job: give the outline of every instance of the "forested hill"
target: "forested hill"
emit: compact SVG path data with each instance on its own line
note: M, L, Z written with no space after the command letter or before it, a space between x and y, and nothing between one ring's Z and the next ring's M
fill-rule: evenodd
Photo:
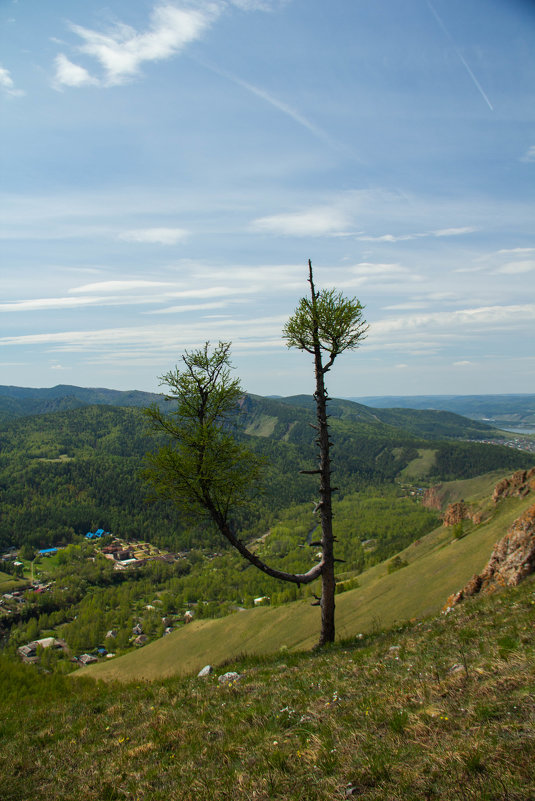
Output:
M50 388L30 388L0 385L0 422L19 417L78 409L91 405L103 405L140 408L162 400L164 395L135 390L123 391L100 388L86 388L69 385L60 385ZM381 423L406 431L418 437L432 438L491 439L497 434L492 427L482 422L470 421L458 414L446 411L438 411L427 406L423 408L372 408L350 400L332 399L329 406L330 415L345 420L375 426ZM244 406L256 418L264 415L285 425L292 423L292 417L282 411L280 403L313 411L313 400L311 396L303 395L273 399L252 395L247 395L254 402ZM249 433L263 433L270 428L257 421L248 421Z
M382 423L410 433L415 436L433 439L448 438L473 439L494 439L497 435L496 430L488 424L472 420L455 413L444 411L425 409L395 408L372 408L350 400L332 399L329 403L329 413L334 417L359 423L377 424ZM277 399L282 403L313 410L314 402L311 397L302 395Z
M135 390L123 391L100 388L87 388L70 385L60 385L50 388L37 388L0 385L0 420L23 416L75 409L90 405L107 405L129 407L143 407L161 399L162 395Z
M170 504L147 504L148 489L140 475L145 453L157 444L147 434L146 423L139 409L95 404L65 411L15 418L0 425L0 546L28 542L46 548L52 535L55 543L70 540L74 534L85 533L91 526L101 526L119 535L146 538L176 550L198 541L200 532L184 525ZM508 471L532 466L533 456L498 446L425 437L381 421L375 411L349 402L332 401L331 425L336 483L341 489L341 495L403 479L403 471L415 462L426 466L416 474L427 483L476 475L496 469ZM246 438L250 448L266 457L264 491L256 495L249 511L236 521L244 536L262 534L282 511L296 503L311 502L318 492L314 477L299 474L316 466L317 452L310 423L315 420L309 399L304 396L296 402L245 396L236 436ZM459 417L449 434L459 436ZM212 536L203 530L203 541Z

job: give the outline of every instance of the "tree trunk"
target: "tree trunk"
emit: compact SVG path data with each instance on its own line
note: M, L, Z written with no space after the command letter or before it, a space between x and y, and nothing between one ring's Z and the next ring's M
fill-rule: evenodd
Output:
M323 558L321 608L321 630L319 646L335 641L335 586L334 563L334 538L332 524L332 496L329 435L327 417L327 403L328 397L324 380L325 369L323 366L317 319L315 314L316 296L313 280L311 261L309 259L309 281L311 289L313 315L315 320L313 333L316 388L314 395L319 433L318 444L320 451L320 498L319 509L321 522Z

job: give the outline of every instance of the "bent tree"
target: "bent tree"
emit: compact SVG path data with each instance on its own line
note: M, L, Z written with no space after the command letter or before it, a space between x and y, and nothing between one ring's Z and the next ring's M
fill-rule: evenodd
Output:
M221 342L211 350L209 343L182 356L182 365L162 376L160 382L168 388L166 399L175 403L170 412L165 412L156 404L144 410L153 431L166 434L169 440L154 453L148 455L144 474L158 495L170 501L194 519L201 517L211 520L219 531L240 554L261 571L277 579L302 585L322 577L322 621L320 645L334 640L334 594L335 588L332 519L330 448L326 406L328 398L323 377L342 351L357 347L367 328L362 320L362 308L357 300L348 300L332 290L316 292L313 281L312 268L309 260L310 299L303 298L284 329L284 336L289 347L297 347L312 354L315 362L318 443L320 452L319 469L311 472L320 473L320 500L317 506L321 516L322 536L322 559L305 573L291 573L272 567L261 559L240 539L232 523L233 512L241 505L247 504L260 479L262 462L233 435L232 424L239 410L239 403L244 394L239 381L231 376L230 343Z
M356 349L365 336L368 327L363 317L363 308L359 300L346 298L335 290L315 290L311 260L308 263L309 274L310 296L301 299L297 308L286 324L283 334L288 347L295 347L312 355L314 362L315 381L316 429L318 433L316 441L319 449L319 464L316 470L302 472L318 474L320 479L319 491L320 499L315 508L320 516L322 534L321 541L322 553L321 568L322 592L320 601L321 611L321 632L319 646L335 640L335 571L332 494L335 490L331 483L331 461L327 403L329 399L324 376L329 372L337 357L344 351Z
M231 424L239 410L239 402L244 393L238 380L231 378L230 343L221 342L211 351L208 342L200 349L185 353L182 357L183 366L170 371L159 379L169 388L166 398L177 403L171 413L165 413L155 404L144 410L154 431L164 432L170 440L156 452L147 456L147 466L143 474L160 497L170 500L193 519L207 518L215 524L220 532L241 555L263 572L275 578L298 584L306 584L318 578L322 569L321 563L315 565L305 574L293 574L272 567L259 558L238 536L232 524L232 513L239 506L247 503L260 478L261 464L259 459L234 437Z

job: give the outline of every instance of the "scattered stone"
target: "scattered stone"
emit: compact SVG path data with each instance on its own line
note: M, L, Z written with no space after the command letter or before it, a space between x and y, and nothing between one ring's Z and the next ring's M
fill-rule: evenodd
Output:
M228 684L232 682L238 681L241 677L239 673L232 671L230 671L218 677L218 682L223 685Z
M198 676L199 677L206 677L213 673L213 668L212 666L208 664L199 671Z

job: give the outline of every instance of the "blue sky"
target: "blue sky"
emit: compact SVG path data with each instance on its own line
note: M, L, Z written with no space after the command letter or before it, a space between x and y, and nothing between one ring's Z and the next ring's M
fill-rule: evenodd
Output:
M158 390L158 377L178 362L182 352L208 341L232 340L234 363L246 389L259 394L290 394L313 391L310 357L285 348L280 331L306 289L307 259L312 258L318 287L336 287L365 304L370 335L358 351L340 357L329 376L329 391L337 396L534 392L535 274L535 4L526 0L313 0L73 0L0 0L1 207L0 384L50 386L60 383L130 389Z

